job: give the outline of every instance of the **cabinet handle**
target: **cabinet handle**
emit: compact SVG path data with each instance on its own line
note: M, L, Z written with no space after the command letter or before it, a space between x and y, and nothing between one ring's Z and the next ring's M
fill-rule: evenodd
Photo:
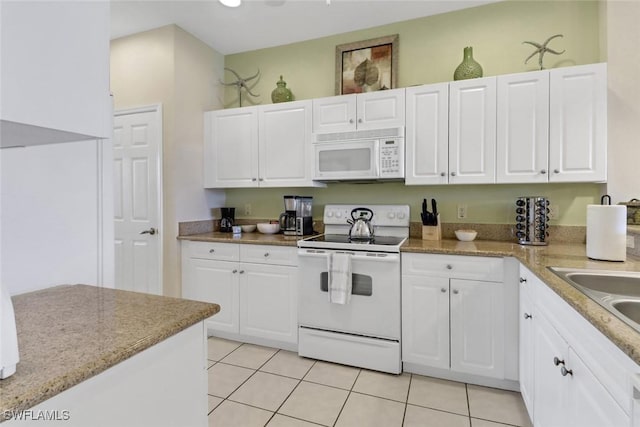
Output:
M252 178L252 182L254 182L258 180L256 178Z
M259 181L264 181L264 178L259 178Z
M451 176L456 176L456 172L451 172Z
M444 293L448 292L447 291L447 289L445 288L441 288L441 292Z
M560 170L558 169L554 169L554 173L558 174L559 172L560 174Z
M564 365L565 362L557 357L554 357L553 362L555 366L559 366L560 364Z
M245 272L245 270L240 270L239 272L240 274L244 274Z
M526 283L527 281L527 279L522 277L520 277L519 280L520 283Z
M448 270L452 270L453 266L451 264L447 264L446 267Z
M546 174L546 170L544 169L542 169L540 173L542 174Z
M458 293L459 295L459 291L457 290L453 290L453 293L457 295Z
M211 254L215 252L215 249L210 249L209 252Z
M568 369L567 368L563 366L560 370L562 376L573 375L573 374L572 370Z
M527 313L524 313L524 319L531 319L532 317L532 315Z
M443 177L447 175L446 174L445 172L441 172L440 175L441 176Z
M233 275L234 274L238 272L238 271L239 270L235 269L233 270L232 271Z
M270 253L266 252L265 254L264 252L264 256L265 258L270 256Z
M361 118L359 118L358 121L358 123L363 123L363 119Z
M353 119L349 119L349 123L352 124L354 123L354 120Z

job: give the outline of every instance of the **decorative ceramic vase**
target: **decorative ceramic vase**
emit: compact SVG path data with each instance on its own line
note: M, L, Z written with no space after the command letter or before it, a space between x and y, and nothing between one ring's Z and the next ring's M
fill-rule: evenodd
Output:
M479 63L474 60L473 55L473 47L465 47L464 49L463 60L460 64L456 69L454 73L454 80L461 80L482 77L483 73L482 67Z
M286 87L286 83L283 79L283 77L281 74L280 79L277 83L277 88L273 90L271 94L271 98L273 103L287 102L292 100L293 96L291 90Z

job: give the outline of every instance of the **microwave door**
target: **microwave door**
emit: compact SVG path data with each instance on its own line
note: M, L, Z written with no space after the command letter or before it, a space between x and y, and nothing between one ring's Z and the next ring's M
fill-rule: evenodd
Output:
M377 164L378 156L377 141L373 140L366 141L315 144L315 174L314 179L323 180L346 180L373 179L377 178L378 170Z

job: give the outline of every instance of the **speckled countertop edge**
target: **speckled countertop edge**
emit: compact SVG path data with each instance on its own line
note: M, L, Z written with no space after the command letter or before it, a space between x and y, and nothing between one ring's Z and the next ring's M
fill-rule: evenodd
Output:
M11 412L26 410L98 374L197 323L217 313L221 309L217 304L213 304L84 285L62 285L12 297L15 309L21 360L14 375L0 382L0 423L7 420ZM131 328L132 324L138 324L138 329Z
M401 248L401 252L500 257L515 257L590 323L599 330L636 363L640 364L640 333L635 330L607 311L594 301L550 271L547 267L560 267L605 270L640 271L640 258L628 256L626 262L611 262L591 260L586 255L586 246L582 243L552 243L547 246L524 246L513 242L481 240L466 242L447 239L439 241L428 241L416 238L408 238ZM257 233L247 233L238 238L234 238L227 233L207 233L199 235L182 236L178 239L188 240L231 243L268 244L295 246L297 240L285 240L283 235L264 235Z

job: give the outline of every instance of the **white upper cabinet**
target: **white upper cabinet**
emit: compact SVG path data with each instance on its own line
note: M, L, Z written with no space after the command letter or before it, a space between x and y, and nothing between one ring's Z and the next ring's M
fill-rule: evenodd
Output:
M405 184L412 185L444 184L448 183L449 168L448 161L448 109L449 83L444 83L411 87L406 89L406 141Z
M457 184L495 183L496 139L496 77L489 77L451 82L449 88L449 182Z
M315 99L313 99L313 133L325 133L398 127L405 126L405 89L395 89L359 94L354 94Z
M312 104L310 100L267 105L259 107L258 123L259 159L259 187L300 187L313 185L311 178L313 167L313 151L311 143Z
M550 182L606 181L607 147L607 81L606 64L590 64L590 65L562 68L550 70L550 143L549 154Z
M548 181L549 114L549 71L543 71L497 76L497 183L535 183Z
M246 107L213 111L205 113L205 122L204 188L212 188L255 187L258 185L258 116L257 107Z
M313 168L313 153L311 143L311 101L298 101L286 103L220 110L205 113L205 143L204 188L266 187L306 187L316 185L311 179Z
M109 90L109 23L110 9L109 2L3 2L0 19L1 42L0 121L2 146L25 146L96 138L106 138L111 136L111 102Z

